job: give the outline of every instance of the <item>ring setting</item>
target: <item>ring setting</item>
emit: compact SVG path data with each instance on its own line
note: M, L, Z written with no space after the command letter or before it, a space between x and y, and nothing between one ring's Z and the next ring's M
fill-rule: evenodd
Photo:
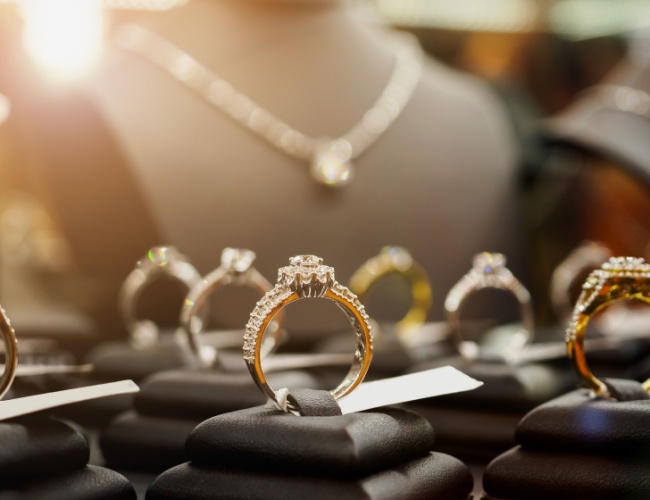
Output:
M189 290L197 284L201 278L199 273L184 255L172 246L155 246L150 249L145 256L137 262L135 267L127 277L122 285L119 296L120 308L124 322L129 332L131 344L137 349L148 349L159 339L159 328L154 322L144 319L138 319L136 312L138 299L146 286L162 274L175 279Z
M583 285L581 294L575 306L565 337L568 354L578 373L589 388L593 390L596 396L605 397L610 397L610 392L606 385L592 374L587 364L584 348L584 339L588 323L593 315L613 302L634 299L650 304L650 264L641 258L627 257L612 257L598 269L593 271L586 280Z
M457 350L465 359L474 360L480 356L480 350L477 342L463 340L460 324L460 310L470 295L483 288L493 288L511 292L519 302L523 325L512 338L503 355L505 361L511 363L515 362L522 348L531 341L534 333L534 315L531 303L531 296L527 289L523 286L506 266L507 260L503 254L499 253L484 252L474 256L471 270L449 291L444 304L448 322L452 329L453 341Z
M189 346L195 357L201 365L208 368L216 366L217 358L217 348L213 345L203 345L201 338L205 325L204 318L199 313L209 295L220 286L231 284L252 287L263 295L273 288L271 283L258 272L253 265L256 258L256 253L249 249L226 247L221 254L220 266L200 280L195 286L191 288L184 302L180 317L180 324L185 333ZM264 357L278 346L282 332L281 327L282 315L279 315L274 323L274 328L262 351ZM237 339L237 344L240 345L241 339L241 333Z

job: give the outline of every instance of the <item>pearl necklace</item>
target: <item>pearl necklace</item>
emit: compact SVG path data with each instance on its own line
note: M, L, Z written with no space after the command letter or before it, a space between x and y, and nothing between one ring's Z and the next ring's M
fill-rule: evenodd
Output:
M336 139L310 137L291 127L247 96L237 90L228 82L167 40L140 25L128 24L118 29L116 41L119 46L146 58L192 89L218 109L287 154L309 162L311 166L311 174L318 182L331 187L342 187L352 178L354 171L352 161L372 145L400 114L412 95L421 77L423 62L423 52L414 37L404 34L395 34L395 67L389 81L377 101L347 133Z

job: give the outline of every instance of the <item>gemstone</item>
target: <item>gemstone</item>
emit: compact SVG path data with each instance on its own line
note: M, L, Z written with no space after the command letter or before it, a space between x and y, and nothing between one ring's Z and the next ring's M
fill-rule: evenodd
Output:
M294 266L307 267L316 267L323 264L323 259L314 255L298 255L290 258L290 264Z
M255 252L245 249L227 247L222 251L221 258L221 266L231 271L242 273L246 271L250 268L256 257Z
M155 267L163 267L168 265L168 264L179 256L179 254L175 247L169 246L158 246L150 249L147 255L146 259L146 263Z
M473 269L481 273L492 274L504 268L506 264L506 258L503 254L497 253L483 252L476 255L473 260Z
M351 151L341 146L338 140L325 145L324 147L318 148L312 160L311 167L311 175L319 182L330 187L339 187L343 186L349 182L353 175L354 167L350 160Z

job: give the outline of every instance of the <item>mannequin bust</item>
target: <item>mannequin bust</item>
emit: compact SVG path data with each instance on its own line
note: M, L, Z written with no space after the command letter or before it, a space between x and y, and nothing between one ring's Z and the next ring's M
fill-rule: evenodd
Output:
M428 59L412 97L393 124L355 162L356 174L345 187L331 188L318 184L309 174L309 165L266 142L140 55L116 48L97 72L83 84L82 91L101 118L128 169L159 239L155 244L174 244L205 274L218 265L219 252L226 246L250 248L257 253L256 268L272 282L278 269L294 254L318 254L336 269L337 279L345 284L356 268L386 244L404 245L429 273L435 290L431 319L441 319L444 293L466 272L473 254L485 250L505 252L515 267L519 259L515 237L517 226L515 151L507 124L496 100L481 83ZM176 10L140 14L133 21L171 42L288 124L310 137L339 137L356 124L382 93L394 69L394 49L380 28L365 24L344 1L276 1L192 0ZM337 312L314 313L313 305L298 304L287 315L287 325L306 332L347 326L346 319ZM96 161L68 168L100 168ZM97 220L77 223L92 228ZM89 217L82 209L75 217ZM132 265L144 249L133 255ZM124 279L127 269L115 279ZM105 240L107 246L121 244Z

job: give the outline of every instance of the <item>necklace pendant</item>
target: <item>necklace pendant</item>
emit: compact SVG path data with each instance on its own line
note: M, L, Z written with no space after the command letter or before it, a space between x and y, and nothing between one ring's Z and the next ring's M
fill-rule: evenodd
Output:
M353 176L354 172L354 166L350 160L351 153L349 143L341 145L339 140L326 143L321 147L317 148L311 163L311 176L320 183L330 187L336 188L341 187L347 184Z

